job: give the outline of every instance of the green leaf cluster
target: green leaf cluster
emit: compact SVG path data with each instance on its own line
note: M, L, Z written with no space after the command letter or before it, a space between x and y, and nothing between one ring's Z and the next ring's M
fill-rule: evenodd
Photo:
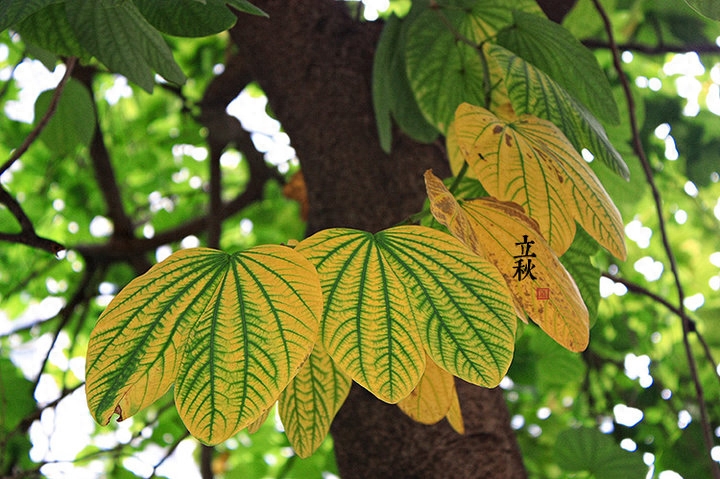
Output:
M227 2L216 0L204 1L188 0L181 2L153 2L138 0L84 0L80 1L42 0L27 2L23 0L3 0L0 4L0 32L9 28L17 31L27 43L57 55L73 56L87 60L94 57L112 71L124 75L150 93L155 83L155 72L171 83L182 84L186 77L174 59L173 54L162 34L195 37L211 35L224 31L235 23L236 17L225 5L229 4L241 12L257 15L265 14L246 0Z

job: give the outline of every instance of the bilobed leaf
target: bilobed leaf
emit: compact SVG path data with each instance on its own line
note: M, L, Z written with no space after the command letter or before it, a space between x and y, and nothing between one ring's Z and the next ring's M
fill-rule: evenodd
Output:
M517 302L536 324L560 344L571 351L583 351L589 342L589 326L588 313L575 283L540 233L536 222L526 216L521 207L514 203L502 202L490 197L467 201L459 205L440 179L427 172L425 178L432 214L457 237L478 254L489 259L499 269Z
M207 248L194 248L177 252L134 280L117 295L103 313L91 335L87 356L86 387L90 412L99 423L107 424L115 412L124 420L155 401L175 382L175 401L183 422L194 436L207 444L217 444L252 422L274 403L310 353L314 344L322 302L319 280L311 264L290 248L267 245L249 249L232 255Z
M351 229L330 229L318 233L300 243L297 248L314 263L320 275L325 303L319 338L338 367L385 402L396 402L408 395L418 383L425 367L425 353L443 369L472 383L492 387L497 385L507 370L513 354L516 322L511 295L495 267L474 254L456 239L444 233L422 226L401 226L373 234Z
M110 69L125 76L150 93L154 84L154 70L169 82L181 84L185 81L185 76L173 59L172 52L158 31L148 23L131 0L78 0L66 3L67 17L82 46Z
M431 359L426 358L426 369L419 383L410 395L398 402L398 407L413 420L425 424L435 424L448 415L455 393L454 376L437 366Z
M351 387L352 380L336 368L332 360L320 343L317 343L312 353L298 373L281 395L279 401L279 413L289 441L296 453L301 457L308 457L314 453L327 436L333 419L346 399Z
M530 114L549 121L556 125L570 141L577 151L587 148L597 158L612 170L625 179L629 178L628 168L617 151L609 140L603 127L592 114L546 74L506 49L498 45L486 44L485 51L496 62L505 73L505 84L512 106L517 114Z
M590 235L612 254L621 259L625 259L624 227L619 213L594 173L558 128L548 121L527 114L502 120L484 108L463 104L457 109L455 125L458 144L471 168L490 195L502 201L511 201L522 206L528 216L538 222L542 234L556 253L560 256L568 249L575 235L575 221L581 224Z
M590 111L603 121L612 124L619 122L619 114L610 85L594 54L577 40L573 35L560 25L540 16L514 10L513 15L514 23L512 27L498 33L498 44L510 50L541 70L581 102L588 107Z
M403 284L379 249L373 235L362 231L337 228L322 231L299 243L296 250L307 256L316 267L321 279L325 304L320 330L320 340L338 367L358 383L386 402L395 403L410 393L420 379L425 366L420 336L412 319L412 313Z

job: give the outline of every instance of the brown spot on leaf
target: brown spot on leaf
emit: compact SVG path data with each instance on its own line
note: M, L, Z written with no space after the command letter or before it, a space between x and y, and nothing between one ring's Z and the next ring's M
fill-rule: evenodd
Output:
M506 144L508 147L512 147L512 137L508 134L505 135L505 140Z
M119 404L118 404L115 409L113 413L118 414L118 422L120 422L124 420L123 413L121 408Z
M493 133L495 134L499 134L503 131L503 127L500 125L496 125L493 129Z

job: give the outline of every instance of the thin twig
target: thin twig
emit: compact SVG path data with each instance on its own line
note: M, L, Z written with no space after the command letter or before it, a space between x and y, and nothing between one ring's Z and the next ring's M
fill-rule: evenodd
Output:
M59 314L61 319L57 327L50 346L47 353L44 358L39 372L34 384L33 390L35 391L37 388L50 356L60 334L69 323L77 308L83 304L88 296L87 291L93 283L93 278L95 277L96 269L89 265L85 270L81 281L75 292L68 302L63 308Z
M56 87L47 110L36 126L30 133L19 147L15 149L10 157L0 168L0 176L15 163L28 149L38 137L54 114L65 86L70 78L77 61L75 57L70 57L66 63L66 70L62 78Z
M668 301L657 294L635 283L620 277L605 272L601 275L615 282L623 284L631 292L649 297L657 303L661 304L673 313L682 319L683 315L688 315L685 311L680 309ZM705 356L709 363L713 365L716 377L720 380L720 372L716 366L718 365L710 348L700 331L696 329L694 320L688 319L691 323L691 328L703 348Z
M662 202L660 194L654 180L653 172L648 159L643 148L635 112L635 104L628 80L623 71L618 47L614 39L612 27L609 17L598 0L592 0L595 7L602 19L604 25L613 59L614 66L617 71L628 104L629 118L631 127L633 147L642 165L646 179L651 189L657 213L659 228L664 249L668 258L678 295L678 309L681 318L683 333L683 343L696 393L696 397L699 404L702 427L706 450L714 478L720 479L720 468L717 462L710 457L710 451L714 446L712 428L710 424L702 386L697 369L696 362L689 341L689 335L692 329L692 325L684 309L684 290L680 278L676 259L669 240L662 208Z
M153 466L153 471L149 478L150 479L157 477L157 472L158 468L164 464L167 459L173 454L182 441L189 437L190 434L187 430L183 435L178 438L169 448L165 453L161 459Z

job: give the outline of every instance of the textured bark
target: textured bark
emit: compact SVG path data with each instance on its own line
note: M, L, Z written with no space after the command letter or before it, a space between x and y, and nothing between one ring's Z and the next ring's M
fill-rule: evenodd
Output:
M396 223L421 208L424 196L422 173L430 167L441 175L447 174L447 164L440 145L421 145L397 134L391 156L386 155L379 147L371 99L372 54L382 25L356 22L346 14L344 2L329 0L270 0L253 2L270 14L270 19L243 16L231 32L242 59L268 96L271 107L289 135L301 161L310 201L309 233L323 228L344 226L376 231ZM458 435L444 422L434 426L423 426L408 419L394 406L384 404L356 385L332 427L339 469L344 478L422 477L525 478L521 457L511 429L501 391L478 388L462 383L459 387L467 431L465 436Z

